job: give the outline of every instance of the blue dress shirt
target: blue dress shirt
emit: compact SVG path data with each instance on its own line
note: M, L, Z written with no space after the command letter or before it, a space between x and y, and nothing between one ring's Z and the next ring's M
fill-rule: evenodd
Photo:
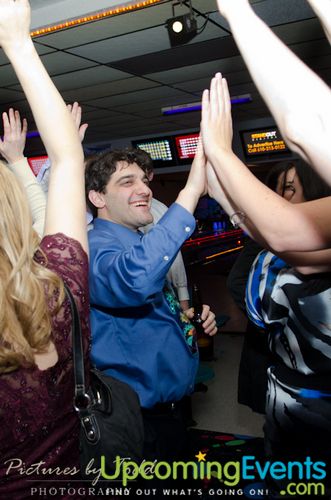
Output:
M195 220L191 214L178 204L173 204L155 227L145 235L118 224L97 217L94 222L94 229L89 232L90 262L90 288L92 343L92 362L101 370L131 385L139 396L142 407L149 408L160 402L173 402L192 392L198 364L198 355L192 353L185 340L178 318L172 314L162 291L165 283L165 277L182 244L194 232Z

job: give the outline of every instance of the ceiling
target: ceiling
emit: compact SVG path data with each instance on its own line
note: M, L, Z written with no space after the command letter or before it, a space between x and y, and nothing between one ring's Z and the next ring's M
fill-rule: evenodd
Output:
M171 48L165 23L172 15L172 1L166 0L154 6L68 29L34 39L36 47L47 69L67 103L78 100L83 108L83 117L89 124L85 142L89 146L100 144L110 145L126 139L160 135L181 131L198 129L201 113L195 112L166 117L161 114L162 107L199 101L203 90L208 86L211 76L217 71L221 71L228 79L231 95L251 94L252 102L232 107L234 120L236 124L270 116L247 70L225 21L218 13L215 0L191 0L199 27L205 26L201 33L187 44ZM330 47L319 23L305 0L256 0L254 8L283 41L327 82L331 82L331 66ZM0 50L0 106L2 112L13 106L28 118L30 131L35 129L32 116L16 77L4 54ZM58 19L64 19L63 1L30 0L35 15L38 9L47 6L58 7ZM39 139L28 139L26 152L30 155L42 153L42 147ZM175 15L188 12L188 8L184 5L175 7ZM76 0L77 11L76 16L80 15L79 4L81 0ZM97 2L93 1L91 11L95 11Z

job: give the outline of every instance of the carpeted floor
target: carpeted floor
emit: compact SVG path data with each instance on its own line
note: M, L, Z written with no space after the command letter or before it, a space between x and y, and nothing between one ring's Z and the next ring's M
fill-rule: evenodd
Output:
M213 498L223 496L232 496L232 498L236 498L240 496L244 498L257 498L261 499L266 498L266 490L260 481L243 479L241 472L241 465L243 457L251 457L249 463L253 464L255 460L264 462L264 449L263 438L195 429L191 429L190 432L192 444L192 459L199 460L199 452L204 455L205 465L205 472L208 473L208 463L214 462L214 465L210 466L210 474L202 480L195 480L195 487L200 489L199 498ZM252 465L252 475L254 475L254 469Z

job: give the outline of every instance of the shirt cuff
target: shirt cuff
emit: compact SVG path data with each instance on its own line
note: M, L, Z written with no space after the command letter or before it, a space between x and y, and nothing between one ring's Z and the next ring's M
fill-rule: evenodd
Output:
M187 287L176 287L176 289L179 301L185 300L189 300L189 295Z
M30 171L28 175L30 175L30 173L34 176L34 175L29 165L26 157L22 157L21 159L13 163L8 163L8 166L10 170L16 174L21 177L24 176L27 169L28 167L29 171Z
M195 219L191 213L183 207L177 203L173 203L167 211L159 221L158 223L167 228L170 234L175 234L179 241L183 236L183 241L189 238L195 229L196 223ZM177 222L174 225L174 219Z

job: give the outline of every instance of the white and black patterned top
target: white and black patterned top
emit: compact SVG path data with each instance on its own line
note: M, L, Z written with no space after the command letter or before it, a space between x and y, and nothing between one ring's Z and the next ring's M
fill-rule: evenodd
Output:
M267 251L262 251L257 256L252 266L247 285L246 296L247 311L251 320L260 327L268 329L270 350L277 355L288 368L306 375L327 373L331 375L331 273L303 276L287 265L283 260Z
M262 251L256 258L250 272L246 293L246 303L249 316L254 323L266 330L270 350L274 355L274 365L268 368L268 387L266 407L265 443L267 456L284 459L312 456L318 459L323 458L331 463L331 454L328 444L331 440L331 277L330 273L302 276L281 259L267 251Z

